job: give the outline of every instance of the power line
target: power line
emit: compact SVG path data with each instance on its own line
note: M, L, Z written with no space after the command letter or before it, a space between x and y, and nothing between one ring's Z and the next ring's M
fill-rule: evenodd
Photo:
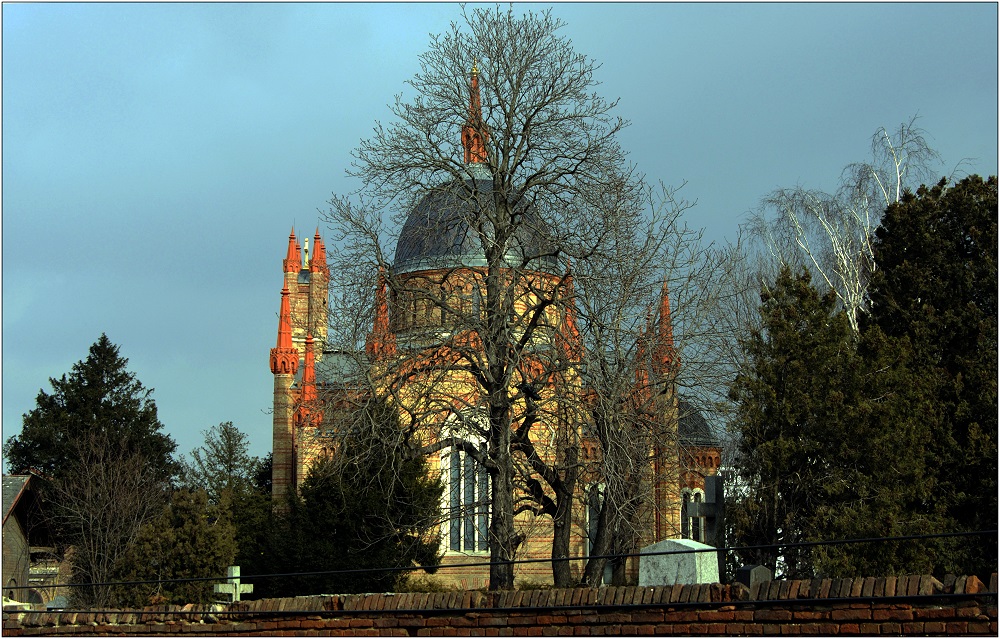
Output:
M545 558L527 559L517 559L509 561L482 561L448 564L417 565L373 568L365 568L244 575L240 577L241 581L253 579L264 579L391 572L411 572L421 570L432 572L443 569L546 563L557 561L579 562L594 559L617 559L633 557L725 552L725 553L763 549L773 549L900 541L913 541L930 539L996 535L998 530L987 530L884 537L876 537L760 545L662 551L579 556L562 559ZM44 585L8 586L6 590L66 588L81 587L116 586L173 583L209 582L228 582L229 576L199 577L83 583L71 583Z

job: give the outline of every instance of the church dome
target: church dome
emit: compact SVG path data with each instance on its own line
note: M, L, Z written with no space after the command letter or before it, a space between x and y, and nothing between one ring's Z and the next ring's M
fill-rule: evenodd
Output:
M398 239L394 261L394 271L399 274L436 269L487 267L487 263L481 242L475 231L470 230L468 220L475 218L470 208L476 204L466 198L471 191L479 192L478 200L488 206L492 206L492 179L469 179L461 186L436 190L424 196L409 214ZM529 209L519 227L508 251L506 261L512 267L521 265L526 257L530 259L528 269L559 275L563 270L548 241L548 229L538 215Z

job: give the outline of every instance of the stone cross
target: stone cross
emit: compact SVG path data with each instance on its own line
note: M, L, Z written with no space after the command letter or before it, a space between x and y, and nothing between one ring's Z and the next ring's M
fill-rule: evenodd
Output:
M241 594L248 594L253 592L253 584L240 584L240 566L229 566L227 569L227 582L222 584L217 584L213 587L215 593L225 594L230 596L232 602L239 602Z

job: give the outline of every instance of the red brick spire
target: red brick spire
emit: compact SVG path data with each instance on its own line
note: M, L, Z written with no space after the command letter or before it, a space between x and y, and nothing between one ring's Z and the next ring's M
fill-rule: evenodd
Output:
M672 327L668 285L664 281L661 291L660 307L658 311L653 356L653 370L658 376L672 373L679 364L679 357L675 348Z
M469 117L462 130L462 141L465 152L465 164L479 164L487 162L486 145L489 135L483 122L477 65L474 64L471 71Z
M287 285L282 290L281 306L279 316L279 327L276 347L271 349L270 362L272 373L276 375L293 375L297 372L298 364L298 352L292 342L291 308L289 298L289 291Z
M324 244L321 238L318 227L314 237L313 255L310 261L310 272L322 272L328 275L329 271Z
M315 401L317 397L316 384L314 343L312 335L308 334L305 344L305 359L303 376L302 381L302 399L303 403Z
M561 339L564 351L569 359L574 362L580 362L583 358L583 350L582 339L576 322L577 314L575 295L575 289L572 275L567 265L567 270L563 308L564 315Z
M305 341L305 359L298 407L296 411L295 423L316 426L321 424L323 414L318 404L318 394L316 384L314 341L310 333Z
M383 272L380 268L376 294L375 314L373 330L369 335L366 345L366 353L373 359L395 354L396 350L395 335L390 331L387 294L385 277Z
M289 237L289 243L286 257L283 262L284 272L289 273L297 273L302 267L300 247L296 239L293 227Z

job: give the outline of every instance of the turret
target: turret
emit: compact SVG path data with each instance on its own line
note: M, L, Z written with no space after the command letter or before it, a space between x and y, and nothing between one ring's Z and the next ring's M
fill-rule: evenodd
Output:
M379 359L396 354L396 346L395 335L390 331L387 292L387 287L384 273L380 270L378 278L375 302L375 314L372 331L366 341L366 354L373 359Z
M327 336L329 287L329 270L324 244L317 227L313 240L313 249L308 265L308 324L306 328L307 335L311 335L316 341L314 349L317 359L321 359Z
M656 328L653 337L654 341L652 366L654 375L661 378L674 376L680 365L680 360L675 348L672 330L671 311L669 298L668 285L664 281L661 291L660 303L657 315Z
M291 388L299 363L299 354L292 341L292 328L291 307L289 299L290 293L287 284L282 288L277 341L276 347L270 350L270 367L274 377L272 475L272 492L275 508L283 508L283 499L294 486L293 464L294 434L293 414L294 406Z
M470 76L470 99L469 116L466 123L462 129L462 142L465 154L465 164L470 165L487 163L487 157L486 144L489 139L489 134L483 121L480 95L478 69L474 63Z

